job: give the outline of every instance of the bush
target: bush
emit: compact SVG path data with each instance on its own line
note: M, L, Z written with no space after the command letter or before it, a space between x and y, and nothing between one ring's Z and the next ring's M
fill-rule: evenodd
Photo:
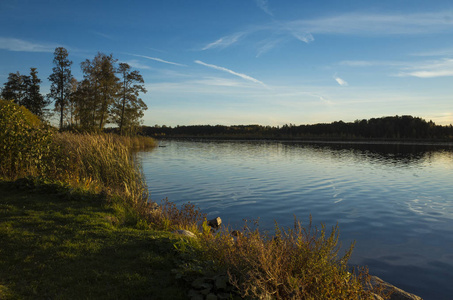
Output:
M243 233L238 235L233 243L231 235L227 232L209 237L205 236L203 247L207 256L228 272L231 282L238 290L242 297L257 299L374 299L373 293L380 292L366 288L369 277L367 269L360 269L355 272L350 270L347 264L353 245L347 250L343 256L338 256L340 248L338 244L339 230L335 225L329 235L324 225L319 229L310 224L306 229L296 220L293 228L285 229L276 225L276 232L274 236L261 232L257 229L252 230L246 223Z
M24 176L41 176L46 172L47 166L43 159L48 156L51 150L52 132L45 124L42 124L38 117L33 114L25 108L14 103L12 101L0 100L0 176L12 180Z
M168 201L168 199L164 199L161 203L161 205L157 205L154 203L145 204L140 211L141 214L153 227L164 230L172 230L183 229L191 231L194 233L198 233L201 228L202 223L206 218L206 214L202 213L193 203L183 204L179 210L175 203Z

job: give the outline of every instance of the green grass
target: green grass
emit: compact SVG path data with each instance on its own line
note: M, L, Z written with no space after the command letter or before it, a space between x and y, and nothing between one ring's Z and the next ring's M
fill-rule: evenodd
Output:
M177 255L174 245L175 239L170 233L137 229L133 226L124 224L125 212L94 195L76 192L60 191L52 193L46 190L16 188L12 183L0 183L0 299L187 299L185 286L175 280L175 276L170 271L176 267Z

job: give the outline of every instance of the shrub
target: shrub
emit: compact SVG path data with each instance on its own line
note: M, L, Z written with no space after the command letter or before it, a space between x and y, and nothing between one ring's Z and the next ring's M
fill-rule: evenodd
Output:
M143 206L141 210L141 214L153 227L165 230L185 229L193 232L194 233L198 233L204 219L206 219L206 214L202 213L193 203L183 204L179 210L175 203L168 201L168 199L164 199L159 206L152 203Z
M330 234L328 234L324 225L319 229L313 226L311 222L307 228L302 227L299 221L295 220L294 228L285 229L276 225L276 232L274 236L261 232L257 229L252 229L246 225L243 234L238 236L235 243L227 232L203 239L205 255L227 270L231 282L238 290L243 297L250 297L254 299L373 299L373 293L378 292L365 288L366 284L369 280L368 272L365 268L350 272L347 262L352 251L353 245L347 250L343 256L338 256L340 248L338 244L339 233L338 226L334 226Z
M0 176L12 180L24 176L39 176L44 174L48 168L43 159L48 156L51 150L52 133L49 127L41 123L38 117L33 114L25 108L16 104L11 101L0 100Z

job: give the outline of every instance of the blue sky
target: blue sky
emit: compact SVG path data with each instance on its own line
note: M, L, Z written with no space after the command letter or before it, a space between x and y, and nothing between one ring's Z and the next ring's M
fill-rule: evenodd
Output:
M39 77L43 80L42 92L47 93L49 88L48 77L51 72L54 47L63 46L68 50L74 76L81 80L80 62L94 57L97 52L111 53L121 62L129 63L143 75L148 92L142 97L149 106L144 118L145 125L242 124L279 125L286 124L309 124L342 120L346 122L367 118L395 115L414 115L444 125L453 123L453 1L386 1L205 0L119 1L73 1L1 0L0 5L0 84L6 82L9 73L18 71L28 75L30 67L38 67Z

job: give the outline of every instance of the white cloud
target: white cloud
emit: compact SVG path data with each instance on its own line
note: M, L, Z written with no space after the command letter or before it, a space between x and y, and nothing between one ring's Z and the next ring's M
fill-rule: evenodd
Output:
M23 40L11 38L0 37L0 49L11 51L22 52L48 52L53 53L55 49L59 45L53 44L45 44L30 42Z
M442 49L437 49L429 51L416 53L412 54L414 56L453 56L453 48L446 48Z
M286 23L291 28L295 30L300 30L314 34L350 34L354 35L361 34L387 35L400 34L424 34L435 33L445 31L453 31L453 22L449 20L453 17L453 12L449 11L447 12L408 14L374 14L354 13L309 20L298 20Z
M269 8L268 4L268 0L255 0L256 5L267 14L271 16L273 16L273 14L271 10Z
M314 37L310 33L306 32L298 32L295 30L290 30L292 36L301 41L308 44L314 41Z
M344 80L341 78L337 76L334 76L335 81L341 86L348 86L348 83Z
M191 81L191 83L199 84L203 85L212 86L236 87L246 87L243 83L236 80L232 80L223 78L213 77L206 77L206 78L198 80Z
M106 39L112 40L116 40L115 39L113 36L99 32L95 31L92 31L93 34L97 35Z
M400 73L399 75L404 77L405 76L411 76L421 78L433 78L438 77L453 76L453 70L434 70L432 71L417 71L405 73Z
M401 77L405 77L409 76L421 78L431 78L438 77L453 76L453 59L445 58L446 59L425 62L421 63L417 63L407 67L402 70L397 76Z
M238 73L229 69L222 67L210 64L205 63L199 60L195 60L194 62L201 65L218 70L232 74L246 80L259 84L265 87L267 87L264 83L250 76L240 73Z
M283 39L273 39L269 40L263 41L262 45L259 46L258 51L256 55L256 57L258 57L265 53L266 53L271 50L284 41Z
M127 63L127 64L132 67L138 69L150 69L150 67L141 63L137 60L130 60L125 62Z
M163 63L168 64L179 66L188 66L183 64L168 61L158 58L146 56L144 55L130 54L130 55L138 57L140 57L155 61Z
M202 48L202 50L206 50L216 48L225 48L230 46L236 43L242 38L248 34L248 32L239 32L231 35L222 37L215 41L206 45L206 46Z
M291 37L308 44L315 40L314 35L321 34L366 35L364 36L377 35L406 35L429 34L448 32L453 32L453 11L447 11L443 12L426 13L408 14L383 14L353 13L313 19L303 19L291 21L279 21L273 20L273 22L263 26L257 26L226 36L220 38L206 45L202 50L217 48L223 49L235 44L256 33L266 33L271 38L276 40L282 40L282 36L286 38ZM263 0L254 0L263 11L267 6L267 1ZM262 52L259 46L263 42L258 42L258 54ZM268 47L267 51L272 48Z
M341 65L353 67L364 67L373 66L377 64L376 62L372 61L342 61L338 64Z

